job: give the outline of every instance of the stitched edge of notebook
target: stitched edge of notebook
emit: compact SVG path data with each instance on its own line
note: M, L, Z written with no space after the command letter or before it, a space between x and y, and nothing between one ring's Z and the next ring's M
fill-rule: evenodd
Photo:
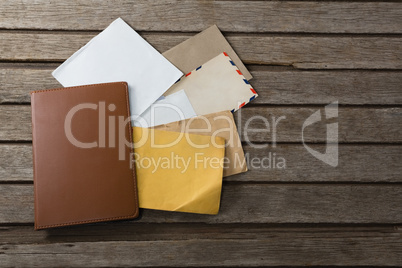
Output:
M138 199L137 194L135 190L136 189L135 172L133 168L133 179L134 179L133 183L134 187L133 189L135 197L136 204L136 208L133 214L125 216L112 217L104 218L100 218L89 220L70 222L57 224L45 225L37 225L35 221L34 225L34 229L37 230L55 227L70 226L70 225L83 224L99 222L126 219L130 219L138 216L139 208L138 203ZM44 90L32 91L31 94L36 93L46 92L53 91L66 90L76 88L80 88L100 85L117 84L123 84L125 88L126 102L126 108L128 116L131 118L130 113L128 99L128 86L126 82L112 82L110 83L93 84L71 87L61 88ZM131 119L129 122L129 132L131 136ZM133 153L133 148L130 149L131 153ZM36 200L36 194L35 197ZM36 204L33 205L36 206Z
M135 198L135 203L136 207L134 213L129 217L137 217L139 213L139 209L138 196L136 179L135 166L134 164L132 169L133 181L133 191ZM129 105L129 100L128 87L127 83L124 83L125 87L126 101L126 105L127 115L130 119L128 123L129 124L128 128L129 138L132 142L133 140L132 128L131 121L131 117ZM135 144L131 143L132 145L130 149L131 154L129 155L134 155L134 145ZM128 160L131 161L131 159Z
M125 84L126 88L127 87L127 83L125 82L120 81L116 82L110 82L106 83L92 84L76 86L60 88L56 88L50 89L41 90L31 91L30 94L46 92L56 91L65 90L88 87L102 85L119 84Z
M32 142L32 148L33 166L33 170L34 196L34 229L37 230L38 230L37 221L37 212L36 214L37 208L37 196L36 191L37 193L36 186L37 188L36 177L36 167L35 162L36 164L35 157L35 141L34 136L36 137L35 133L34 132L34 109L32 109L34 104L32 100L32 95L31 97L31 122Z
M48 225L44 225L36 226L35 229L36 230L44 229L49 228L58 227L75 225L80 224L84 224L109 221L124 219L130 219L132 218L132 214L128 216L111 217L107 218L101 218L89 220L72 222L57 224Z

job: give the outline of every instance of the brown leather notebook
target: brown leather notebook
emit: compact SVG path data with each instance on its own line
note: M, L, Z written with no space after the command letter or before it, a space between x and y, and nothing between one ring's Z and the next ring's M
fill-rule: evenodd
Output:
M134 218L139 215L135 171L131 161L133 150L131 144L132 138L127 84L124 82L112 83L63 88L31 92L33 147L34 177L35 207L35 229L40 229L78 224Z

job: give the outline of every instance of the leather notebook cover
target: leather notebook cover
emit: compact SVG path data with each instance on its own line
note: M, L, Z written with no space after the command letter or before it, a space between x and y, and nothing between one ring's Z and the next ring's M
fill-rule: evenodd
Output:
M131 158L133 151L130 145L132 130L129 119L130 113L129 108L127 83L119 82L37 91L31 92L33 147L34 177L35 207L35 229L39 229L78 224L134 218L138 216L138 205L135 170L131 165Z

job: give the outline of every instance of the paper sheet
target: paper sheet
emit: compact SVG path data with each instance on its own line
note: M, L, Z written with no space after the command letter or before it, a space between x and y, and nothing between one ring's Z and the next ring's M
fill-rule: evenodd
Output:
M236 64L247 80L252 79L252 76L242 62L216 25L214 25L174 47L163 53L164 56L184 73L187 73L208 61L220 53L225 52L230 56L235 64Z
M135 159L139 204L140 208L208 214L217 214L219 210L222 182L224 147L224 138L158 130L146 128L133 127ZM209 147L195 148L202 145Z
M177 92L158 100L147 109L138 119L134 121L134 126L145 127L150 127L187 119L196 116L196 114L184 90L181 90Z
M233 114L229 111L224 111L197 117L154 127L154 129L169 131L180 132L212 136L215 135L224 138L226 143L225 154L225 163L223 171L223 175L224 177L248 171L245 157L237 129L234 121Z
M194 70L188 73L170 88L164 95L167 96L180 90L184 89L197 115L203 115L228 110L234 112L256 98L258 95L248 81L230 58L227 53L223 52L206 63L198 67Z
M132 115L139 115L143 112L153 103L178 79L182 76L182 72L175 67L127 24L120 17L113 22L104 30L69 58L52 73L55 78L65 87L89 84L124 81L128 83L130 103L130 110Z

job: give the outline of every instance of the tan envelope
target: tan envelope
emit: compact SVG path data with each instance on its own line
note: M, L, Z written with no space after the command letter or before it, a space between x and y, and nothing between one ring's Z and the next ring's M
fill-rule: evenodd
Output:
M225 142L223 138L185 133L173 132L145 128L133 127L134 143L134 155L136 170L139 204L141 208L206 214L217 214L219 210L222 182L224 147ZM205 145L208 147L198 148Z
M224 111L222 112L214 113L185 120L174 122L167 124L153 127L154 129L179 132L184 132L203 135L215 135L224 138L226 142L225 159L225 163L223 173L224 177L248 171L242 146L232 113L229 111Z
M216 25L213 25L200 33L172 48L162 54L164 56L173 64L184 73L187 73L208 61L220 53L225 52L230 56L235 64L236 64L247 80L252 79L252 76L242 62Z

